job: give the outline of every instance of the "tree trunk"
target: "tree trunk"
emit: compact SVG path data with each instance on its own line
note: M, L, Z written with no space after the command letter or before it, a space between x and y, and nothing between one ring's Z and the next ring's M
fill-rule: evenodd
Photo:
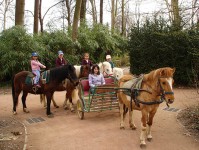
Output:
M7 29L6 28L6 17L8 9L8 2L9 1L5 0L5 9L3 15L3 22L4 20L3 25L3 30ZM2 1L2 3L3 3L3 2Z
M71 9L69 2L69 0L66 0L66 5L68 16L67 14L68 27L69 29L71 26L71 11L70 7Z
M165 0L166 4L169 14L169 20L171 24L172 22L173 18L172 15L173 17L170 5L168 1L169 0Z
M35 0L35 4L34 13L34 24L33 33L38 34L38 27L39 13L39 0Z
M174 17L173 21L173 25L176 30L180 30L181 28L181 19L179 13L178 0L171 0L171 4L173 12L173 19Z
M25 4L25 0L16 0L16 4L15 17L15 25L25 26L24 25L24 14Z
M78 32L78 23L80 15L80 12L82 0L77 0L76 3L74 15L73 25L72 34L72 40L75 41L76 41Z
M97 23L97 13L96 4L95 0L93 0L94 4L94 10L95 20L96 18L95 23Z
M111 0L111 7L112 5L111 10L111 26L112 32L114 30L115 26L115 0Z
M83 22L86 18L86 4L87 0L82 0L81 8L80 15L80 22Z
M193 28L194 24L194 18L195 12L197 14L196 6L197 2L197 0L193 0L192 3L192 12L191 25ZM198 9L198 8L197 7L197 9Z
M97 17L96 12L95 0L90 0L91 5L92 9L92 14L93 20L93 24L97 23L97 19L96 15Z
M42 0L40 0L39 5L39 16L40 26L41 30L40 28L42 34L43 32L43 19L41 14Z
M122 0L122 33L121 33L124 37L125 33L125 21L124 8L124 0Z
M100 0L100 23L103 24L103 0Z

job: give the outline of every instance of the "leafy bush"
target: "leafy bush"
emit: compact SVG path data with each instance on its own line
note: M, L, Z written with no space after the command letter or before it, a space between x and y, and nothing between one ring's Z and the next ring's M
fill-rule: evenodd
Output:
M0 79L9 79L13 76L12 75L20 71L25 70L30 70L30 67L29 62L31 57L31 53L34 51L35 51L39 53L40 56L41 54L41 47L35 42L34 41L32 37L26 33L26 30L18 26L16 26L14 27L9 29L2 32L0 38L0 50L1 48L0 55L0 61L2 65L0 67L1 72L0 73Z
M81 26L78 30L78 38L76 42L73 42L71 38L71 30L69 29L67 33L58 30L51 32L45 32L40 35L31 35L27 34L26 30L19 26L16 26L0 33L0 59L1 63L0 70L1 68L0 77L0 81L10 80L13 74L17 73L23 70L30 70L30 63L31 53L35 51L39 53L39 58L40 62L47 66L47 68L51 68L55 66L55 60L58 55L58 50L62 50L64 53L64 58L68 60L71 64L80 64L82 57L84 52L89 52L91 59L95 63L105 60L105 56L108 52L111 56L123 54L127 48L127 38L121 37L119 33L111 33L107 26L97 24L92 27L88 27L86 24Z
M171 30L168 26L164 25L164 28L161 22L156 21L154 22L148 22L142 27L133 27L131 31L129 43L130 57L131 66L130 69L133 74L147 73L151 70L167 66L176 68L176 72L174 77L177 84L188 85L193 84L193 75L194 77L193 70L196 65L194 64L199 64L198 53L199 55L199 46L198 42L199 34L196 32L184 31L180 31L176 32Z

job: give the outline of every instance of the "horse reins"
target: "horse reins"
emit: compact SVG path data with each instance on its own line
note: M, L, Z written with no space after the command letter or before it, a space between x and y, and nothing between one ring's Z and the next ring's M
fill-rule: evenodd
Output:
M150 94L151 94L153 93L149 91L144 89L135 89L134 90L133 85L130 90L131 90L131 97L130 104L131 112L132 110L132 101L134 100L136 106L139 107L140 107L139 103L147 105L151 105L163 103L161 102L165 101L168 107L169 107L168 103L165 98L165 95L174 94L174 92L171 92L165 91L160 83L160 78L168 78L166 77L159 77L158 79L158 83L160 86L160 95L157 96L161 96L160 100L156 100L151 102L147 102L137 99L137 97L139 94L139 92L143 92L141 91L148 92Z

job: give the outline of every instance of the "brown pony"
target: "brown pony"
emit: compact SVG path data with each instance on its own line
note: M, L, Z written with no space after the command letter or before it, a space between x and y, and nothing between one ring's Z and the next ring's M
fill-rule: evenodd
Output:
M41 88L37 88L39 89L35 91L34 87L30 83L30 85L25 83L26 78L28 74L30 74L31 73L27 71L23 71L18 73L13 77L12 83L12 87L13 105L13 114L17 114L16 109L16 107L18 103L18 97L21 92L22 91L23 91L22 100L23 107L23 111L27 113L30 112L27 110L26 103L26 98L28 94L28 93L37 94L45 94L47 99L47 110L46 115L47 113L48 117L53 117L53 115L51 111L50 110L51 99L53 94L56 90L59 85L65 78L69 79L71 83L75 86L79 83L78 79L76 75L74 66L69 64L68 64L61 67L50 69L50 75L49 82L46 84L42 84Z
M65 91L66 89L66 95L65 100L63 105L64 109L67 109L67 102L69 99L70 110L72 111L74 110L73 106L72 99L76 97L77 93L78 93L76 88L67 78L57 87L56 91ZM76 74L78 78L87 77L88 77L88 76L90 72L90 66L88 65L83 65L81 66L74 66L76 70ZM40 101L44 103L44 107L46 107L45 95L43 94L41 94L40 97ZM54 96L52 96L52 100L54 107L59 108L59 107L56 103L54 99Z
M174 69L167 67L164 68L160 68L149 73L144 75L135 81L137 84L140 80L141 81L140 88L135 88L135 82L133 86L132 84L132 80L136 78L131 75L124 75L119 81L119 87L123 90L119 90L118 93L121 120L120 125L120 129L124 129L124 121L126 114L129 108L129 120L130 128L132 129L136 129L133 118L133 110L140 110L142 114L141 122L141 126L140 145L142 147L146 145L145 139L151 140L152 138L151 131L151 127L153 122L153 118L161 102L166 101L167 105L173 103L174 101L174 97L173 88L172 86L174 81L173 79L173 75L175 71L175 67ZM131 87L127 90L126 89L127 85Z

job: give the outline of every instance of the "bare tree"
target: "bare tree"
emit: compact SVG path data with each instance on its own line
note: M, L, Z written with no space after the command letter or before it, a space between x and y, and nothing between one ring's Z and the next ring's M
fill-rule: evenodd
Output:
M25 4L25 0L16 0L16 4L15 19L15 25L25 26L24 25L24 14Z
M59 4L65 2L63 0L56 3L47 9L47 10L44 14L42 18L42 14L41 12L42 8L42 0L40 0L39 5L39 20L40 22L41 32L43 32L43 22L45 17L49 11L50 9Z
M87 0L82 0L81 8L80 15L80 20L81 22L85 20L86 18L86 4Z
M115 26L115 0L111 0L111 29L114 30Z
M169 0L165 0L166 6L168 10L169 19L172 24L173 16L171 6L168 1Z
M193 27L194 23L194 15L198 13L197 12L199 8L198 7L196 11L195 7L196 9L197 0L193 0L192 3L192 13L191 24Z
M1 19L3 31L4 30L6 29L6 25L7 19L9 19L14 20L12 16L13 16L14 5L13 2L15 0L2 0L0 3L1 8L0 9L1 13L0 11L0 14L2 14L2 19Z
M124 37L125 33L125 18L124 9L125 5L124 7L125 0L122 0L122 9L121 7L122 11L122 33L121 33Z
M100 23L103 24L103 0L100 0Z
M38 32L38 27L39 13L39 9L40 3L39 5L40 0L35 0L34 14L34 22L33 33L37 34Z
M73 22L72 37L73 41L76 41L78 32L78 23L80 15L81 6L82 0L77 0L76 3L74 17Z
M92 12L93 24L97 23L97 13L96 9L95 0L90 0Z
M179 30L181 29L181 18L179 14L179 11L178 0L171 0L171 4L173 13L173 19L174 17L173 22L173 24L176 29Z

